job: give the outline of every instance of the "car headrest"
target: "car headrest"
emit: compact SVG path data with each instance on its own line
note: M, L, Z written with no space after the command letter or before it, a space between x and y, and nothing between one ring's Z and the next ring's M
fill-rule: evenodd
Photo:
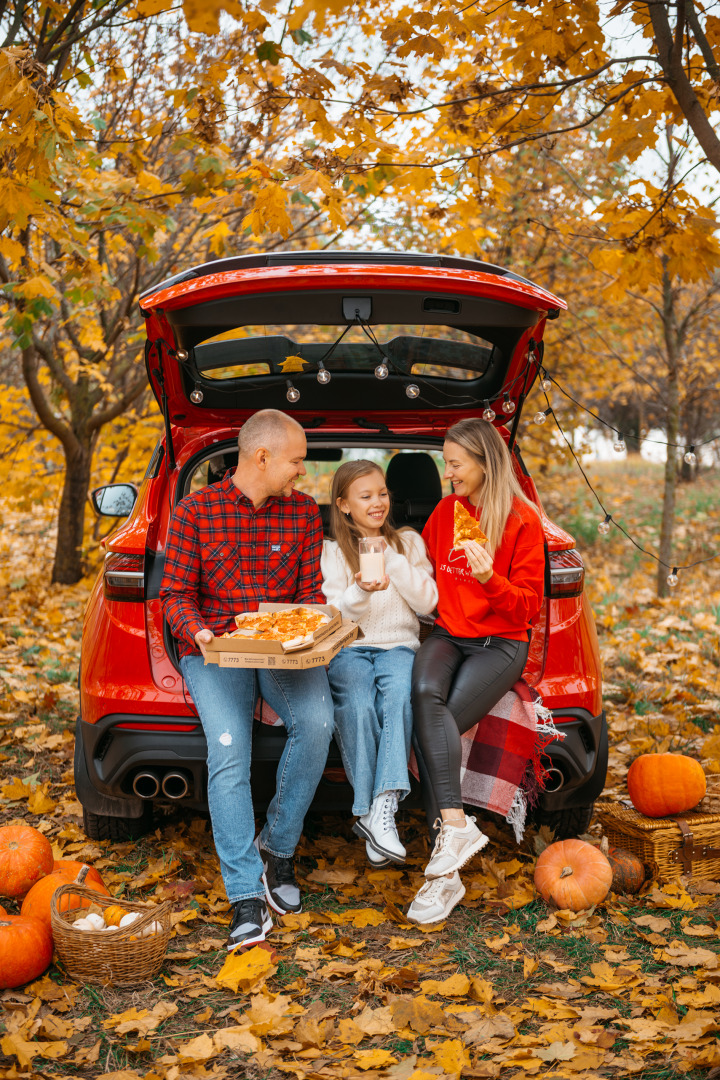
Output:
M428 453L420 452L407 452L394 455L388 465L386 475L387 484L395 503L410 501L429 502L434 507L442 497L442 483L436 463Z

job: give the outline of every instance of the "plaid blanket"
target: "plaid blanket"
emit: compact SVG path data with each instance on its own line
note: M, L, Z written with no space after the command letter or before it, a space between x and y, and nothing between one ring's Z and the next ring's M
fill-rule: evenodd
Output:
M464 803L500 814L512 825L518 843L522 840L527 809L535 805L544 787L546 771L542 763L542 753L553 740L564 738L564 734L556 729L550 712L542 706L539 696L522 678L500 700L490 713L462 736L461 792ZM255 717L270 725L282 724L280 719L267 704L258 702ZM419 777L414 751L410 758L409 768L414 776Z

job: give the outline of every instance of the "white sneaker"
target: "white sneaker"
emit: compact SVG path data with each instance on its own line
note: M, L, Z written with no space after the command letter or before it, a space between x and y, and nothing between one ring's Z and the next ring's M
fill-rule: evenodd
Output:
M444 920L465 895L465 888L457 871L451 875L428 880L420 889L411 903L407 913L407 918L414 923L423 924L431 924Z
M390 865L390 859L376 852L368 840L366 843L366 852L368 860L374 870Z
M375 798L368 814L361 816L353 826L353 831L368 842L378 854L396 863L404 863L406 856L406 850L400 841L395 823L395 815L398 805L396 791L384 792Z
M455 824L438 820L435 824L440 826L431 858L425 869L425 876L432 880L460 869L479 851L488 843L489 838L478 829L475 823L476 818L465 815L465 824L461 827Z

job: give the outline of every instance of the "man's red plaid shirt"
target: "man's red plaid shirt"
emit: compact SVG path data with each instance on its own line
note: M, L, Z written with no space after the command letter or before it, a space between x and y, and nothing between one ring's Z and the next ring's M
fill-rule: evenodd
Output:
M194 635L206 626L216 635L235 629L234 614L256 610L260 602L291 603L324 603L320 558L322 546L322 522L317 504L308 496L297 491L288 497L270 497L259 509L234 486L231 473L220 482L187 496L178 505L171 523L166 549L165 568L160 592L165 614L174 635L180 640L181 655L198 651Z

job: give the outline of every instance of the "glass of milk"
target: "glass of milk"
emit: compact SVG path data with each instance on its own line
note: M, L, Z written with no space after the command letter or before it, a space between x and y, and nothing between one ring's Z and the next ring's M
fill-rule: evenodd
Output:
M360 538L359 543L359 557L361 581L365 583L372 583L381 582L385 574L384 559L384 550L385 542L382 537Z

